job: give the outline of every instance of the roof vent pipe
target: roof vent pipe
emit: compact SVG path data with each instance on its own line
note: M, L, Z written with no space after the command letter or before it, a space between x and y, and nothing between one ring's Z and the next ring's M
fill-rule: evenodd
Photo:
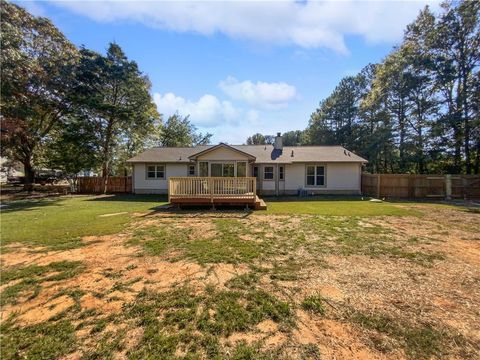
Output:
M276 138L275 136L274 149L279 150L283 150L283 139L280 132L278 132Z

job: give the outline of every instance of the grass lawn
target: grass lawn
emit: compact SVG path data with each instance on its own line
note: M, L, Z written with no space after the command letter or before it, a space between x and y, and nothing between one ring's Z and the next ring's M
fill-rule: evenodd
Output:
M26 242L34 245L47 246L54 248L72 248L80 245L82 237L92 235L103 235L118 232L131 220L131 214L137 212L147 212L165 203L165 198L160 196L124 195L117 196L80 196L51 198L36 200L22 200L9 203L7 207L3 208L1 217L2 237L2 245L19 242Z
M480 277L479 214L457 207L404 203L372 202L358 198L267 198L268 211L181 210L157 209L166 202L160 196L77 196L9 202L1 211L2 236L0 304L0 334L2 359L221 359L232 360L265 359L352 359L359 358L423 360L435 358L478 359L480 355L478 324L480 304L479 281ZM454 322L448 309L454 311Z
M271 198L265 198L268 207L265 213L270 214L308 214L330 216L386 216L414 216L422 214L412 209L404 208L395 203L383 202L374 202L367 200L361 200L361 198L346 198L342 197L334 198L308 198L300 200L296 197L290 197L277 199Z
M2 212L2 244L6 244L27 242L33 244L55 248L72 248L80 245L82 237L92 235L106 235L121 231L124 226L131 221L131 214L137 212L149 212L166 203L165 197L150 195L114 195L112 196L79 196L32 200L23 200L11 202ZM346 199L341 197L336 199L308 198L300 201L296 198L267 199L268 210L256 213L277 214L309 214L329 216L381 216L385 215L406 216L415 216L421 214L418 211L401 207L397 205L384 202L380 203L357 199Z

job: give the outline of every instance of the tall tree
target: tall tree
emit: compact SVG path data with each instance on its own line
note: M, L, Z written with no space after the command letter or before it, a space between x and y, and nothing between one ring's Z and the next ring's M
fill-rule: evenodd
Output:
M125 142L134 137L144 135L153 129L155 121L160 118L150 94L151 85L147 77L140 72L136 63L127 59L121 48L116 43L111 43L105 56L84 48L81 51L81 60L77 72L76 100L80 110L80 116L93 124L100 152L99 157L106 188L107 179L112 170L115 152L121 142Z
M328 98L321 102L319 107L311 116L308 129L309 142L313 144L336 144L344 146L354 151L359 149L361 138L360 139L361 125L359 115L359 110L361 102L366 93L368 79L366 77L366 69L355 76L348 76L342 79L339 84Z
M167 147L188 147L196 145L203 145L208 144L213 134L207 133L203 134L198 132L196 127L191 123L188 116L183 117L178 114L174 114L168 118L163 127L160 137L160 145Z
M435 57L434 69L438 86L443 92L444 102L447 112L445 116L449 124L453 129L453 139L455 150L455 166L457 171L461 171L461 148L463 151L466 173L472 173L472 158L471 154L472 138L472 128L475 103L475 98L471 95L475 90L474 81L480 62L480 1L462 1L458 3L448 2L443 3L443 12L436 27L430 50Z
M246 143L248 145L262 145L266 144L265 136L260 133L257 133L247 138Z
M92 123L86 123L81 119L71 117L65 125L55 130L51 141L46 145L43 154L43 164L49 168L62 170L63 174L66 175L72 187L72 191L76 191L76 182L78 173L85 170L92 170L98 168L100 163L99 154L99 150L94 128Z
M2 152L12 159L22 163L25 171L25 188L31 191L34 178L34 167L37 155L42 149L43 144L48 141L52 131L63 124L72 108L71 95L73 81L74 67L78 59L78 51L48 19L41 17L34 17L22 8L2 0L0 9L1 25L1 111L2 115L1 134Z
M300 130L296 130L294 131L290 131L283 133L282 138L283 136L283 145L286 146L294 146L305 145L306 143L306 135L304 131Z

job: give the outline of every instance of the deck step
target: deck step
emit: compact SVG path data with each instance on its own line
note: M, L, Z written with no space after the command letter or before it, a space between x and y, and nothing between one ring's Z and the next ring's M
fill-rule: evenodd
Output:
M263 199L261 199L257 196L256 195L255 204L255 210L266 210L267 208L267 206Z

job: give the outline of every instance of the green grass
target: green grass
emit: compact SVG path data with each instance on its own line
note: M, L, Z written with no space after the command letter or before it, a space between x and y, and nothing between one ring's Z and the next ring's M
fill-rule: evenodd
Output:
M11 202L2 211L2 244L25 243L57 249L66 249L81 246L81 238L90 235L104 235L119 232L131 221L131 213L152 211L155 207L165 204L165 198L158 196L126 195L114 195L110 196L81 196L54 198L35 200L23 200ZM268 199L268 207L267 214L310 214L334 216L369 216L392 215L404 216L409 215L418 216L420 212L403 208L393 204L354 200L310 198L302 200L295 198ZM124 212L127 213L110 216L100 216ZM229 224L225 224L227 237ZM223 258L224 254L218 254L218 258ZM201 247L205 244L197 244Z
M430 266L437 260L444 260L445 256L439 252L428 252L417 250L409 250L406 246L411 245L410 238L400 239L393 237L393 230L374 224L365 224L365 220L360 217L328 217L316 216L309 218L303 219L301 228L305 231L307 237L314 237L317 239L305 245L311 253L317 252L322 253L333 253L346 256L351 255L365 255L373 257L385 256L398 259L404 259L425 266ZM414 244L421 243L424 239L414 238Z
M44 266L35 265L30 265L26 267L17 267L9 268L1 272L2 278L2 282L7 282L19 279L30 279L37 278L49 273L55 273L43 279L42 281L57 281L66 279L76 276L82 269L82 263L79 261L62 261L60 262L54 262Z
M84 267L80 261L63 261L59 262L54 262L44 266L32 265L25 267L15 267L6 269L1 271L2 284L17 280L22 280L15 284L8 286L1 292L0 305L4 305L10 303L15 304L19 296L23 295L30 299L35 298L39 293L41 289L41 283L47 281L59 281L71 278L83 271Z
M306 198L300 200L296 197L290 197L286 198L265 198L267 205L267 210L263 211L259 211L259 213L276 214L308 214L330 216L359 216L363 217L376 216L418 216L422 213L415 210L403 208L393 203L385 202L372 202L368 200L345 198L342 197L333 199L330 197L323 198L319 197Z
M253 233L253 229L247 226L235 219L213 219L218 234L211 237L194 239L191 238L191 229L185 228L178 228L173 225L165 226L151 226L139 229L134 234L134 238L128 242L131 244L141 244L149 255L157 256L166 254L170 251L175 250L180 250L182 254L178 254L174 260L186 259L195 261L201 264L212 263L232 263L249 262L261 256L264 245L261 233ZM248 234L257 237L260 242L250 241L242 241L238 236Z
M381 314L368 314L357 311L353 311L349 316L349 320L360 325L364 328L386 335L398 343L404 349L408 359L421 359L442 358L445 354L445 350L450 344L454 343L460 346L464 345L467 340L461 336L448 333L445 329L439 329L427 324L423 325L412 325L389 316ZM375 344L379 350L384 351L383 344Z
M303 300L301 304L302 309L309 312L321 315L324 315L326 311L324 305L324 299L319 295L310 295Z
M148 255L157 256L166 256L170 261L189 260L202 264L215 263L245 263L256 266L263 261L273 261L273 266L269 271L270 279L282 281L294 281L300 278L305 261L314 261L317 266L326 266L322 261L322 255L329 254L348 255L365 255L375 257L385 256L398 259L404 259L425 266L431 266L435 261L444 259L444 254L408 248L410 238L401 239L393 237L393 230L371 223L360 216L309 216L300 218L300 224L293 228L289 226L289 221L280 220L271 222L261 219L251 223L236 219L211 219L215 226L215 234L205 237L194 237L192 228L178 227L175 223L152 225L136 230L132 238L128 243L142 246ZM303 257L300 261L290 255L303 248L311 257ZM414 244L420 244L425 240L416 238ZM279 256L283 257L281 262L274 260Z
M115 354L124 349L125 330L121 330L116 332L108 332L103 335L100 340L98 340L94 349L90 349L85 352L81 358L82 360L111 359L116 359Z
M121 195L114 195L110 196L83 196L65 197L50 199L16 201L9 203L7 207L2 210L2 246L14 243L25 243L57 249L66 249L81 246L81 240L82 236L111 234L121 231L131 219L130 214L134 212L146 212L157 206L165 204L165 199L159 196ZM100 215L119 213L120 212L128 212L124 214L102 217Z
M3 321L1 327L1 347L3 360L18 359L54 359L59 358L69 352L74 348L76 341L74 327L69 321L49 322L22 327L16 326L12 321Z
M278 299L265 291L256 289L243 290L218 290L209 286L201 295L186 287L182 287L166 292L158 293L146 291L141 292L135 301L130 305L125 307L126 316L135 319L137 326L144 326L144 334L138 345L130 351L129 357L133 359L158 358L174 358L176 351L180 350L186 354L186 358L224 358L218 339L219 336L227 336L234 332L253 330L255 325L266 319L270 319L284 326L291 326L293 322L293 312L288 304ZM247 349L237 349L233 352L245 352L258 351L252 348ZM236 356L232 358L245 358Z

